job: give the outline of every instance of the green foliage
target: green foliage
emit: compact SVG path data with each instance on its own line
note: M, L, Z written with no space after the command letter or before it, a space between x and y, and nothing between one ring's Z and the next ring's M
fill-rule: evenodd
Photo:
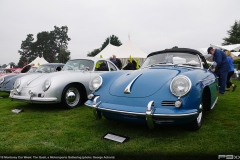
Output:
M115 45L113 46L118 46L122 45L122 44L118 37L114 35L111 35L110 38L110 44ZM110 37L106 38L105 42L103 43L100 49L102 51L109 43L109 38Z
M221 44L224 45L239 44L240 44L240 21L237 22L236 20L233 25L233 26L230 27L230 30L227 31L227 34L230 36L223 38L224 42Z
M28 34L26 40L22 41L21 48L22 49L17 52L19 52L21 56L18 64L19 66L23 66L24 62L28 62L28 63L34 60L37 56L42 57L43 57L50 63L56 62L60 61L59 56L63 55L60 52L66 53L66 57L64 54L64 60L68 60L70 57L70 51L67 50L68 42L68 41L72 40L70 39L67 34L68 32L68 28L69 27L65 26L60 27L54 26L54 30L52 31L43 31L37 34L37 40L34 42L33 34Z
M2 68L6 68L7 66L8 65L4 64L0 67Z
M94 50L88 53L87 56L89 57L93 57L97 55L97 54L101 52L101 50L99 49L94 49Z
M66 63L70 58L70 51L63 49L61 49L60 52L56 57L55 62L58 63Z
M11 62L9 63L10 67L11 68L15 68L16 66L17 65L13 62Z
M115 45L113 46L118 46L122 45L122 44L118 37L114 35L109 36L111 37L106 38L104 42L101 47L102 48L96 49L95 49L87 54L88 57L93 57L97 55L99 53L109 44L109 40L110 40L110 44Z
M235 59L234 62L234 64L238 64L238 70L240 70L240 59Z

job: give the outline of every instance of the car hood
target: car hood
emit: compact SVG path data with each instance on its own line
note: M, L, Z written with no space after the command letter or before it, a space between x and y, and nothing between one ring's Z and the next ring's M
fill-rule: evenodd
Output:
M66 78L67 76L67 80L70 76L73 76L73 74L77 74L78 75L82 73L81 71L72 71L67 70L67 71L54 72L52 73L42 74L36 77L29 81L28 80L28 84L25 84L29 87L34 87L40 85L41 85L46 81L44 80L51 79L51 81L54 79L58 81L61 81L61 78Z
M127 97L132 98L136 98L147 97L157 92L163 85L176 76L182 72L184 72L188 70L174 69L159 68L157 69L144 69L124 74L116 79L111 85L109 91L110 94L114 96ZM128 89L130 89L130 93L123 93L126 91L127 87L127 86L131 86Z

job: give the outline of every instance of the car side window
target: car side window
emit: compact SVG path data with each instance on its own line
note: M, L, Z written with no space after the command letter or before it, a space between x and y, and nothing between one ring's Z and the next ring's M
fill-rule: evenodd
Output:
M112 63L108 62L110 70L111 71L117 71L117 69Z
M95 67L95 71L109 71L109 69L106 61L102 60L97 62Z

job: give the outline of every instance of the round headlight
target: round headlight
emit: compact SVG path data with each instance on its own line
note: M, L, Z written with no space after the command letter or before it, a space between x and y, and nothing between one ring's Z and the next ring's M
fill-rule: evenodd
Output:
M15 82L13 87L16 89L19 88L19 87L21 83L21 79L19 77Z
M43 91L47 91L49 88L51 84L51 82L48 78L48 80L45 80L43 84L42 89Z
M95 77L90 81L89 88L91 91L96 91L98 88L99 90L99 88L102 84L102 77L101 76L97 76Z
M190 91L192 83L191 85L191 83L190 79L188 77L184 76L178 76L176 77L172 80L172 81L170 85L170 89L173 95L178 96L176 97L181 97L185 95Z
M2 78L0 78L0 83L1 85L4 81L4 77Z

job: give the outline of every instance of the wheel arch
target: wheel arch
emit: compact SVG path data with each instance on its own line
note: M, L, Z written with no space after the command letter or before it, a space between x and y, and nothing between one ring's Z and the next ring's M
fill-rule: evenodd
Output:
M202 100L203 110L205 111L209 111L211 108L211 92L209 86L205 86L207 87L204 87L202 94Z
M66 88L71 85L76 85L80 92L80 93L83 97L82 102L80 103L84 103L87 99L87 92L85 86L81 83L77 82L73 82L68 84L63 88L61 95L62 98L63 94L63 93Z

